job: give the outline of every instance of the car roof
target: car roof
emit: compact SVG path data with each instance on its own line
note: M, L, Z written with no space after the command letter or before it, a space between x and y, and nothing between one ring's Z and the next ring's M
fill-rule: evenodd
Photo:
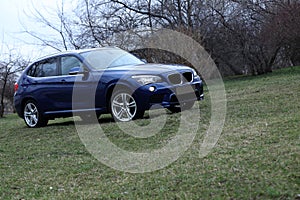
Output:
M52 54L47 55L39 58L34 61L33 63L41 61L45 59L54 57L59 56L74 54L78 54L86 52L101 50L106 50L117 49L121 49L117 47L101 47L99 48L92 48L86 49L72 50L60 52Z

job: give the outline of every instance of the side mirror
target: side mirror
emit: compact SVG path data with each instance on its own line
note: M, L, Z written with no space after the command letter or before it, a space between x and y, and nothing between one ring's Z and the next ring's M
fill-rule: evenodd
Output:
M70 75L83 75L82 80L87 80L89 76L89 71L85 69L82 69L82 67L74 67L70 69L69 74Z
M69 70L69 75L72 75L83 74L83 72L81 72L81 68L79 67L74 67Z

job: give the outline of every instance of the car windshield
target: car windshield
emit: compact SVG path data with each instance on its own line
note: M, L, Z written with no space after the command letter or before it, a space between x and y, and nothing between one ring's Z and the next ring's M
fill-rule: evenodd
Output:
M128 65L136 65L145 63L143 62L139 59L133 55L123 50L119 49L101 49L97 50L94 50L86 52L81 53L81 57L82 55L87 63L88 62L94 70L99 70L114 67Z

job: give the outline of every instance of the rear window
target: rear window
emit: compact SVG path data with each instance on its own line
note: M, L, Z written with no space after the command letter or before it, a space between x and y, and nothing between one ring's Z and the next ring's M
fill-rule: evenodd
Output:
M28 70L27 75L34 77L42 77L57 76L58 74L57 60L56 58L52 58L35 64Z

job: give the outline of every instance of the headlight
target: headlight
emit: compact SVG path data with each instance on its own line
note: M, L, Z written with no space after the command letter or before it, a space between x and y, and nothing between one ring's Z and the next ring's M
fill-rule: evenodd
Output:
M161 82L162 80L159 76L149 75L136 75L131 77L134 79L142 85L148 85L146 84Z

